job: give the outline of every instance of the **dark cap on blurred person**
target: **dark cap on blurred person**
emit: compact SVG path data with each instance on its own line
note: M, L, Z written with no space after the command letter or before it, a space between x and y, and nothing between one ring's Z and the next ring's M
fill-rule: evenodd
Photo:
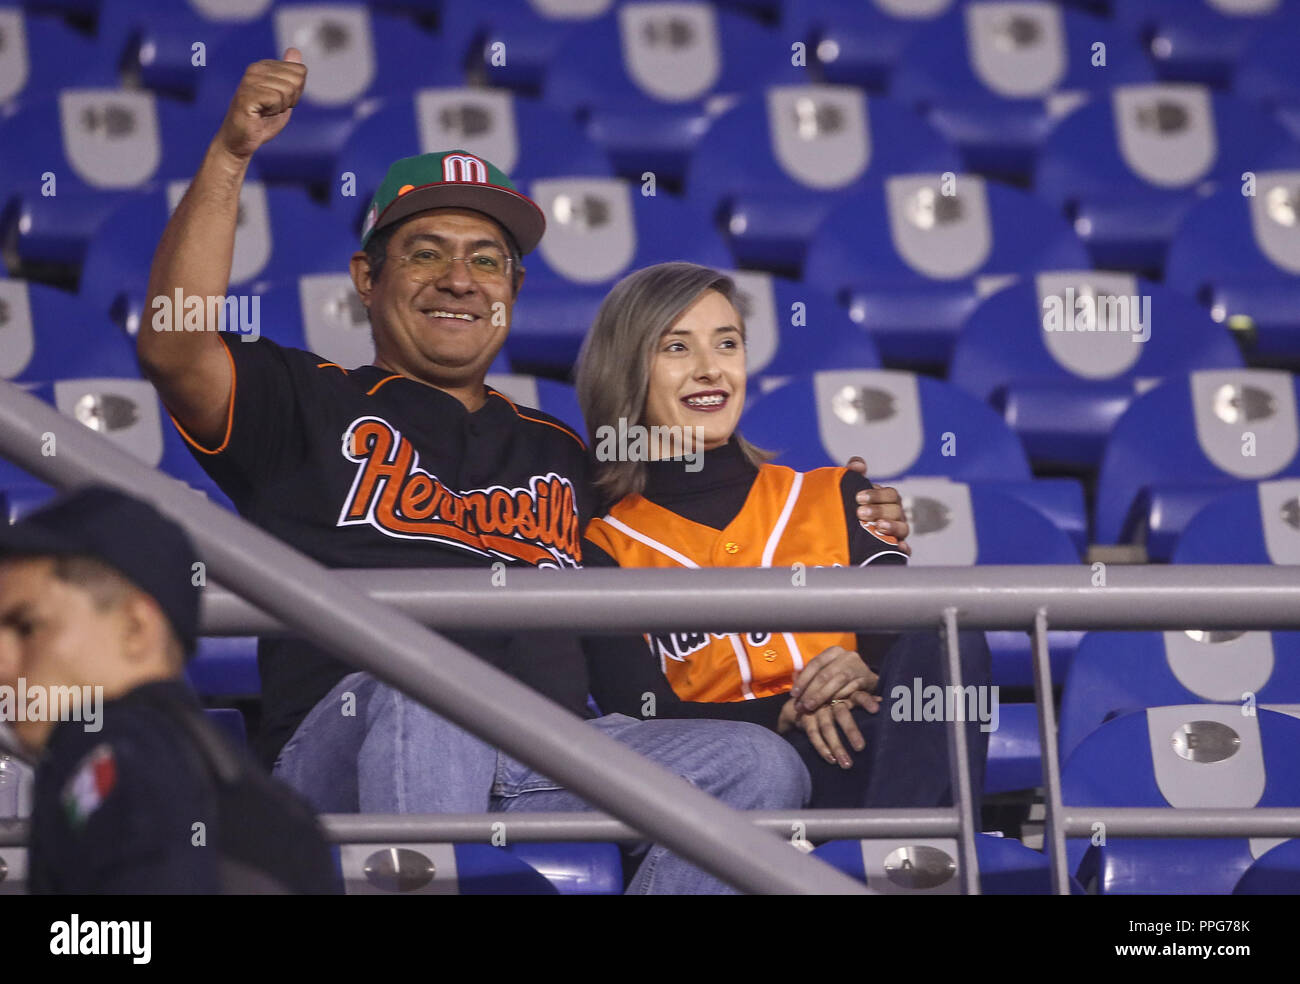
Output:
M193 566L199 557L186 531L145 502L106 486L86 486L64 496L10 526L0 526L0 559L18 556L74 556L94 558L111 567L159 603L189 657L195 652L199 623L199 589L193 584Z

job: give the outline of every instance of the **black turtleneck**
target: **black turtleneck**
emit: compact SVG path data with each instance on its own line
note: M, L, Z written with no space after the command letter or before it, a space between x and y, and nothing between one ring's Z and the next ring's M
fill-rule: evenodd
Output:
M640 636L592 636L584 639L592 695L601 711L641 718L646 693L653 693L656 718L712 718L751 721L774 730L787 694L730 702L693 702L680 700L662 673L658 660ZM748 461L733 440L704 454L699 471L687 471L681 460L647 462L644 498L691 521L720 530L732 522L742 509L759 469ZM907 559L893 546L873 536L858 523L856 494L873 486L858 472L847 470L841 483L842 508L848 519L850 563L905 564ZM896 634L858 634L859 653L874 668ZM615 560L590 541L583 541L584 566L617 566Z

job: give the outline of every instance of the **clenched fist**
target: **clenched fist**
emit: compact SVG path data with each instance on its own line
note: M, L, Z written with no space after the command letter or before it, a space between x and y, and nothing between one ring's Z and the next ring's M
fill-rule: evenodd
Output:
M249 66L239 84L218 134L218 143L234 157L246 160L261 146L276 136L285 126L304 89L307 71L298 49L290 47L282 60L260 60Z

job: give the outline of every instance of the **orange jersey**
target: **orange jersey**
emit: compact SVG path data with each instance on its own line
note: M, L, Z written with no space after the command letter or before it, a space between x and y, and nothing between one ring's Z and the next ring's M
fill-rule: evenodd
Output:
M762 465L739 514L721 531L685 518L637 494L623 498L605 517L590 521L586 537L624 567L739 567L844 566L850 564L848 528L840 488L846 469L826 467L802 474L783 466ZM659 634L646 637L675 693L683 700L706 702L733 701L782 694L792 688L794 675L816 655L833 644L856 650L856 636L851 633L785 633L730 634L700 633Z

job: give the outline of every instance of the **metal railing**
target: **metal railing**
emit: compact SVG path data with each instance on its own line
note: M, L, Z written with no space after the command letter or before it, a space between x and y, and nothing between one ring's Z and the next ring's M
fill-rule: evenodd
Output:
M978 893L974 814L963 727L949 727L955 807L948 810L812 811L742 816L591 728L531 690L419 625L454 630L570 629L588 631L845 631L935 627L947 637L947 683L960 687L956 628L1021 629L1033 632L1035 681L1046 791L1045 844L1056 892L1069 892L1063 840L1103 820L1112 836L1300 836L1300 810L1071 809L1062 805L1047 630L1056 629L1300 629L1300 571L1276 567L1209 567L1111 567L1102 587L1084 566L807 570L801 587L793 588L789 571L748 569L577 571L508 570L506 589L490 587L488 570L330 571L122 452L116 446L11 385L0 386L0 454L60 488L102 481L149 500L189 530L214 578L235 589L205 588L203 632L217 636L295 632L373 674L613 814L510 814L511 836L517 840L656 840L742 890L867 893L865 886L792 849L770 833L801 823L807 837L954 837L958 842L965 890ZM489 840L498 814L470 816L326 816L326 829L337 840ZM0 844L21 842L26 826L13 823L0 832ZM48 433L57 435L57 456L41 454Z

